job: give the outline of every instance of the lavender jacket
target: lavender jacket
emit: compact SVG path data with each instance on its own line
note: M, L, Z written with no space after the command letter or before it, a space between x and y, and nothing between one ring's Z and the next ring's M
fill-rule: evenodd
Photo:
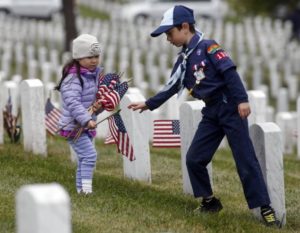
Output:
M83 69L81 72L81 76L83 81L83 87L81 86L80 79L78 78L76 73L71 73L67 75L62 84L60 89L62 100L62 115L59 121L59 128L63 130L72 130L79 125L84 127L90 119L96 120L96 114L90 115L87 110L91 106L95 99L96 94L98 87L98 79L99 75L102 70L101 68L97 68L95 71L91 72Z

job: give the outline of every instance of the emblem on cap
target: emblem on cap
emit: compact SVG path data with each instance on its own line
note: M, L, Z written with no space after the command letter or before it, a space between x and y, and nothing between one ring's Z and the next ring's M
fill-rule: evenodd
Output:
M93 43L90 47L89 53L93 56L95 56L99 55L101 50L100 48L100 44L98 43Z

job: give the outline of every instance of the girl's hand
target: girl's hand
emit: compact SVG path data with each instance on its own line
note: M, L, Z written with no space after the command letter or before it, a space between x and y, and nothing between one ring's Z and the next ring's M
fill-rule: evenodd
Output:
M141 113L149 108L148 107L145 103L146 102L135 102L137 103L133 103L129 105L128 104L128 108L134 110L132 111L139 110L140 110L140 114Z
M92 106L92 108L93 112L97 112L102 106L102 105L99 101L95 101Z
M240 117L244 119L245 118L246 118L250 115L251 111L250 106L248 102L243 102L245 103L240 103L238 106L238 110Z
M87 124L87 128L90 129L95 129L97 125L95 121L93 120L89 120Z

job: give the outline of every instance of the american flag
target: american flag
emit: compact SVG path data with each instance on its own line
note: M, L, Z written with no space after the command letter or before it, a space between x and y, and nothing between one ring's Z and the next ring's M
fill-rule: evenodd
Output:
M108 73L101 77L99 83L98 90L96 96L97 99L102 105L105 110L110 111L114 110L115 108L119 103L121 99L128 89L128 83L126 82L120 83L120 77L118 74L112 73Z
M127 132L121 117L119 114L115 114L108 118L109 128L111 134L114 139L117 143L118 151L119 152L125 156L131 161L135 160L134 152L133 151L133 147L131 143Z
M174 148L179 147L181 146L180 131L180 124L179 120L154 120L153 142L153 147L168 148Z
M116 144L116 142L110 132L109 130L108 133L106 137L105 136L104 144Z
M116 85L120 83L120 76L118 74L114 73L110 73L100 76L99 80L98 89L98 93L101 95L105 92L115 89Z
M9 130L11 130L13 127L13 121L12 106L12 101L10 93L9 94L8 100L5 106L5 112L4 117L5 115L4 119L7 124Z
M8 134L8 135L12 142L16 141L14 139L14 138L16 127L16 125L17 117L13 116L12 111L12 100L10 92L10 89L9 91L9 95L8 100L5 106L5 108L3 112L4 127L6 130Z
M61 113L59 109L58 109L51 103L50 98L48 98L46 103L45 110L45 119L46 129L51 135L55 135L58 130L58 122L61 115Z

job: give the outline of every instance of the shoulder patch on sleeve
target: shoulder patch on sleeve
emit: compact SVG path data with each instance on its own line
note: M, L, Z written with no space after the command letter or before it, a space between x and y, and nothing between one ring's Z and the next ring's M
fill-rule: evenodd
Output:
M219 45L215 43L211 45L210 45L207 50L207 51L209 54L213 54L219 50L221 49L220 45Z
M225 52L219 51L219 52L215 54L215 58L218 60L220 60L226 57L228 57L228 56Z

